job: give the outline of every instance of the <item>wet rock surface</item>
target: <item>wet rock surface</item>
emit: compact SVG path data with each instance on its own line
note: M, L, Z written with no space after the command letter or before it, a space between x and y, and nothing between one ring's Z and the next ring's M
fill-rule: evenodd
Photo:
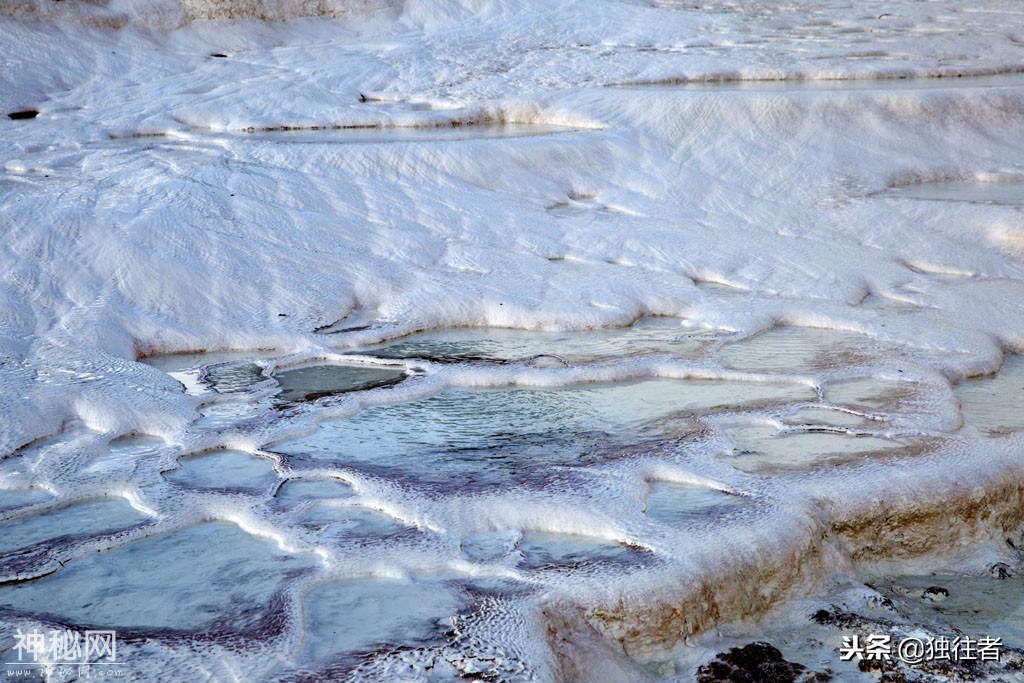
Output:
M402 381L406 376L403 368L348 365L325 363L285 370L274 376L281 389L276 399L285 402L313 401L338 394L392 386Z
M950 594L948 589L938 586L933 586L925 589L922 593L922 599L933 602L941 602L948 598Z

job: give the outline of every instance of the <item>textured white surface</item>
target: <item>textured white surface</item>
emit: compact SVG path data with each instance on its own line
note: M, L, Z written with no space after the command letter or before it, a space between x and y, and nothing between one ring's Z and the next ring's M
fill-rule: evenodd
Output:
M5 4L0 20L0 110L39 109L37 119L0 121L0 455L66 429L33 470L5 472L4 488L33 484L63 501L113 493L156 515L168 531L208 518L223 519L303 554L317 552L332 577L367 566L384 575L471 575L479 570L459 554L459 539L469 533L526 529L640 543L666 562L629 582L655 591L666 576L696 576L734 555L807 539L813 524L802 499L835 491L837 509L854 510L878 498L945 496L951 468L968 482L1022 467L1019 437L991 442L961 427L951 379L998 369L1005 351L1024 351L1024 221L1017 201L936 201L890 188L937 181L1024 183L1024 16L1016 2L727 3L557 2L251 3L119 0L106 4L30 0ZM215 399L135 360L143 354L251 349L260 360L294 353L285 366L418 330L458 325L571 330L629 324L645 314L681 317L680 332L712 331L731 342L781 324L863 333L876 346L870 361L766 376L727 370L711 356L698 361L626 358L581 368L433 366L406 389L365 399L371 403L424 397L442 389L661 377L788 381L809 387L861 377L914 384L916 396L896 409L879 436L946 438L912 468L875 464L789 483L754 479L707 455L722 445L713 439L680 461L644 460L593 473L592 488L437 499L368 479L357 482L366 505L440 537L424 547L352 559L316 547L315 538L239 499L197 496L177 503L158 475L179 453L222 447L251 451L311 432L323 417L351 415L362 398L273 423L262 408L197 420L200 405ZM674 535L649 524L640 512L647 480L706 484L763 498L757 523ZM163 437L167 448L137 468L89 465L111 440L128 433ZM529 651L530 618L508 606L477 616ZM617 588L600 578L562 580L542 580L547 589L613 600ZM218 675L268 673L270 658L227 650ZM271 647L285 659L301 650L296 629ZM314 332L345 319L369 329L329 335ZM533 649L520 657L543 676L552 662ZM782 423L769 411L751 418L754 425ZM515 574L499 562L485 571Z

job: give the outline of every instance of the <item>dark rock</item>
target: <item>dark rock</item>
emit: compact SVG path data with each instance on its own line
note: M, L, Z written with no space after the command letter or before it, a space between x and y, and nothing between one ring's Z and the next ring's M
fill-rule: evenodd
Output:
M908 678L905 673L895 668L886 660L871 660L861 659L858 663L858 670L867 673L876 672L879 678L880 683L908 683Z
M932 586L924 590L921 595L922 599L933 602L940 602L945 600L949 597L950 593L947 589L939 586Z
M37 117L39 113L38 110L29 109L10 112L8 115L11 120L20 120L33 119Z
M882 609L891 612L895 612L896 608L894 603L890 598L879 595L874 595L867 598L867 603L873 607L878 609Z
M697 672L697 683L793 683L811 681L827 681L831 676L827 673L808 672L805 666L786 661L779 650L770 644L763 642L754 642L742 647L732 648L727 652L719 653L714 660L700 667Z
M994 578L1003 579L1011 578L1013 574L1011 567L1005 563L997 562L988 567L989 572Z

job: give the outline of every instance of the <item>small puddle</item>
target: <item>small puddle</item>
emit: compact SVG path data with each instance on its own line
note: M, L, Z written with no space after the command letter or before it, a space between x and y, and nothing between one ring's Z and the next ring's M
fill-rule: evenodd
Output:
M311 363L297 367L280 369L269 378L252 353L219 352L209 354L197 353L156 356L141 361L165 372L183 384L190 393L201 394L210 390L222 394L245 394L272 380L279 386L275 401L288 403L313 400L336 394L387 386L401 381L405 375L405 369L352 363ZM211 403L201 408L205 425L224 425L256 410L254 404L236 402Z
M592 564L613 562L618 563L640 558L641 553L637 550L618 543L596 539L588 536L537 532L526 532L517 545L517 549L522 557L518 566L528 569L540 569L562 567L578 567Z
M966 425L984 432L1006 432L1024 429L1024 356L1016 355L1007 355L1001 370L997 374L960 381L955 388L961 403L962 414Z
M193 352L166 354L145 357L141 358L138 362L169 374L178 372L197 371L204 367L225 364L235 364L254 360L258 354L251 352L229 351L213 351L209 352Z
M861 436L839 433L811 433L779 434L775 428L770 426L751 426L728 430L727 435L734 445L734 452L725 458L729 465L748 473L763 474L795 470L807 470L819 466L853 462L885 452L903 448L910 444L907 440L889 440L868 436Z
M895 412L915 397L915 384L894 380L870 378L862 378L831 383L823 388L825 399L837 405L867 412L878 411Z
M102 533L108 533L125 529L140 524L149 519L120 497L80 503L2 525L0 536L0 554L24 548L60 538L77 537L82 538Z
M374 510L357 506L321 502L312 506L306 514L300 518L299 523L317 534L318 541L338 544L350 539L368 538L379 539L403 533L411 529L393 518Z
M383 649L410 648L436 641L452 626L451 618L469 605L468 597L456 588L444 582L412 581L375 579L330 583L314 589L305 598L306 631L308 638L300 661L308 665L343 664L354 655L369 653Z
M265 379L260 370L253 362L258 356L252 352L218 351L216 352L194 352L159 355L142 358L138 362L147 365L165 373L180 383L189 394L198 395L213 391L229 394L247 391L256 383Z
M649 518L673 526L695 519L711 517L729 513L750 502L745 497L729 493L710 487L659 481L649 483L650 491L646 500L646 513Z
M534 331L492 328L461 328L424 332L370 349L366 352L377 357L402 359L415 358L450 361L483 360L487 361L544 360L578 362L656 354L688 357L699 353L717 339L712 333L685 329L677 318L645 318L628 327L569 332Z
M195 489L211 489L248 492L267 491L276 483L277 477L272 460L262 457L258 457L239 451L223 450L179 458L179 468L163 474L166 479L180 486Z
M233 524L211 521L165 536L144 539L130 545L73 560L54 573L34 581L0 586L0 607L48 616L68 622L118 628L151 628L181 630L209 629L213 626L237 631L255 627L267 613L271 598L289 573L312 566L313 559L286 555L273 542L251 536Z
M753 372L785 372L806 373L838 367L858 361L868 355L872 341L870 337L850 332L813 328L793 327L776 327L741 341L725 345L720 352L720 358L723 365L730 368Z
M250 362L229 362L205 366L199 375L199 379L213 390L219 393L226 394L238 393L250 391L255 385L266 379L260 366Z
M472 561L486 563L499 563L526 569L572 568L605 563L619 563L636 561L642 558L643 551L620 543L584 535L549 532L526 531L521 534L513 530L477 533L462 539L462 550L466 557Z
M275 499L275 506L282 508L291 508L309 501L320 500L341 500L353 496L352 487L346 483L335 479L317 480L292 479L284 482L277 492Z
M230 401L209 403L200 407L199 411L202 416L196 425L207 429L229 427L255 415L268 407L264 401Z

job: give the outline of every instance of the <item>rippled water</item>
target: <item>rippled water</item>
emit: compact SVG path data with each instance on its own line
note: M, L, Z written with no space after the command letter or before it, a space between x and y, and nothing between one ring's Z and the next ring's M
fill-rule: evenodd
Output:
M681 327L679 319L651 317L642 319L630 327L567 333L505 329L492 329L484 333L475 328L451 329L418 333L397 341L370 348L367 353L384 358L428 358L453 361L468 360L486 360L493 361L559 359L569 362L658 354L689 356L698 353L717 339L712 331L690 330Z
M401 479L412 485L456 489L538 483L557 477L560 468L603 462L639 438L666 440L683 437L695 429L690 421L666 419L720 407L772 401L796 401L814 397L804 386L780 384L664 380L653 380L555 389L451 390L410 403L372 407L348 419L321 423L320 429L308 436L271 445L271 449L302 462L341 465Z

